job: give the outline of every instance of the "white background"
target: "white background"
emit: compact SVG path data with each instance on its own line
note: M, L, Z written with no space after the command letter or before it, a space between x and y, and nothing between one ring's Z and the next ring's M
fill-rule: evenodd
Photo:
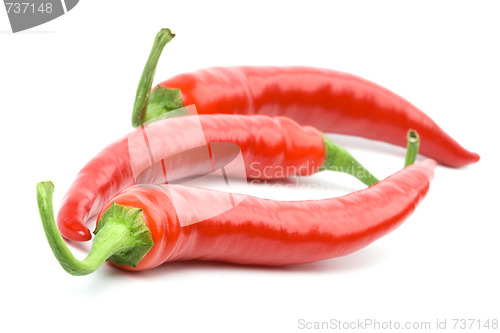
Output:
M53 332L130 331L153 332L300 332L298 320L315 321L371 319L387 322L446 321L450 331L454 318L500 319L499 217L497 117L500 107L500 4L495 1L284 1L220 2L162 1L81 1L71 12L51 22L22 33L12 35L5 11L0 9L1 215L1 331L15 332L48 329ZM44 236L36 205L35 187L37 182L48 178L56 182L55 209L80 168L104 146L130 131L130 116L137 84L157 30L169 26L178 34L165 49L157 71L155 83L185 71L218 65L306 65L336 69L359 75L391 89L422 109L464 146L481 154L481 162L461 169L438 168L428 196L401 228L353 255L308 265L269 269L212 263L171 263L147 272L127 273L106 265L91 276L74 277L64 272L54 258ZM404 155L403 149L369 141L333 136L379 177L385 177L400 169ZM303 199L341 195L363 187L342 175L324 173L296 183L323 184L323 190L311 186L295 190L251 188L253 194L282 199ZM88 247L69 244L81 259Z

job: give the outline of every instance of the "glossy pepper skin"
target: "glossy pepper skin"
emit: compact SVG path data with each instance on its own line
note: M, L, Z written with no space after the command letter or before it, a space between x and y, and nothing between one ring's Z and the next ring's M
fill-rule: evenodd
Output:
M141 136L147 131L149 148L137 153L134 158L135 168L146 172L151 163L151 157L156 162L163 160L170 164L166 168L176 174L168 179L178 179L196 174L200 161L184 159L180 153L196 147L200 143L193 140L194 130L197 124L201 124L206 142L230 142L239 146L246 168L246 177L263 179L288 177L294 175L306 176L318 171L324 165L326 156L324 135L314 128L299 125L286 117L219 115L202 115L166 119L152 123L130 134L110 145L89 162L79 173L64 198L57 217L58 227L64 237L71 240L82 241L91 240L91 234L84 222L96 214L105 203L120 191L135 184L136 180L131 162L129 140L132 134ZM177 159L165 159L171 156L181 156ZM147 178L142 183L154 182ZM223 158L220 163L224 165Z
M289 117L301 124L313 126L325 132L359 136L401 146L405 145L405 134L409 128L416 130L422 138L420 152L444 165L452 167L459 167L479 161L479 155L465 149L439 127L430 117L406 100L392 92L372 82L350 74L328 69L305 67L214 67L176 76L159 84L160 88L179 89L183 105L195 104L200 114L242 114L279 115Z
M297 201L286 202L247 196L235 207L217 216L186 226L181 226L170 199L161 189L133 186L120 193L104 206L98 218L114 203L125 206L140 208L154 241L153 247L135 267L117 265L128 270L144 270L153 268L166 262L186 260L204 260L256 265L284 265L308 263L349 254L364 247L398 227L413 211L426 194L433 176L436 164L433 160L427 159L404 169L366 189L340 197L319 200ZM193 205L202 190L202 196L227 196L227 193L185 187L181 187L186 199L192 198Z

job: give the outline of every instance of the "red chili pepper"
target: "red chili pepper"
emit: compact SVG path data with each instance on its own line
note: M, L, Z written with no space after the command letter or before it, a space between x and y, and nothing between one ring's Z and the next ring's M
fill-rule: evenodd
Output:
M182 226L175 212L174 200L158 187L148 187L134 186L122 192L105 205L99 217L93 246L87 258L80 262L69 251L55 225L52 204L53 185L49 182L40 182L37 188L39 208L47 238L55 255L65 270L74 275L84 275L95 271L106 259L128 270L142 270L149 269L170 261L189 260L214 260L242 264L265 265L283 265L307 263L345 255L364 247L398 227L412 212L428 191L436 163L431 159L410 166L366 189L341 197L319 200L285 202L231 194L242 201L232 208L218 215L193 224ZM212 203L227 200L228 193L172 185L171 190L176 190L192 205L198 205L197 197L208 197Z
M328 69L304 67L216 67L179 75L160 83L152 93L149 107L136 101L132 122L135 127L163 113L187 105L195 104L200 114L243 114L280 115L289 117L301 124L313 126L325 132L352 135L378 140L401 146L405 145L404 137L409 128L416 130L422 138L420 152L447 166L458 167L479 161L479 155L465 149L446 133L428 116L409 102L392 92L374 83L353 75ZM138 96L148 95L151 88L153 69L165 44L161 47L154 47L152 52L155 56L148 61L138 89ZM158 34L173 37L168 29L164 29ZM159 39L154 45L162 44Z
M84 241L92 239L90 232L84 223L98 212L105 203L120 191L135 184L137 174L144 171L154 163L162 163L163 170L168 170L169 180L210 172L203 168L204 161L190 158L194 155L180 154L191 149L203 147L198 135L194 133L201 123L205 142L230 142L239 146L246 166L246 173L249 178L269 179L274 178L283 178L295 175L305 176L324 169L345 172L353 175L369 186L379 181L367 171L347 152L314 128L301 126L285 117L221 115L203 115L201 116L186 116L158 121L143 127L107 147L82 169L73 183L64 199L58 215L58 226L63 236L71 240ZM134 142L132 147L135 156L130 155L130 142ZM153 180L147 177L142 181L147 184ZM133 147L140 146L141 141L144 145L140 151ZM223 160L215 164L224 164L224 156L218 156ZM147 134L146 144L143 138Z

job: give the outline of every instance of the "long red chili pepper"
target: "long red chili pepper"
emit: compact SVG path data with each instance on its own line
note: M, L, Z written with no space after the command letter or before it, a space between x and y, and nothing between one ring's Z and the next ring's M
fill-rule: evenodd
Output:
M65 270L74 275L85 275L94 271L107 260L129 270L143 270L153 268L165 262L183 260L215 260L241 264L268 265L283 265L307 263L348 254L366 246L399 226L412 212L427 192L437 163L429 159L410 166L366 189L341 197L319 200L284 202L247 196L241 199L239 204L221 214L193 224L182 226L175 210L172 198L157 186L134 186L123 191L104 206L99 218L93 246L87 258L82 261L76 260L65 244L55 225L52 204L53 185L49 182L39 183L37 187L39 208L47 238L55 255ZM187 201L193 205L197 204L196 197L209 197L212 203L227 200L228 193L173 185L170 190L175 190ZM232 194L237 198L241 195Z
M409 102L392 92L374 83L353 75L328 69L304 67L216 67L179 75L160 83L152 93L149 106L136 100L132 122L134 126L139 126L146 121L172 109L187 105L195 104L200 114L253 114L280 115L289 117L301 124L313 126L325 132L353 135L382 141L401 146L405 145L404 137L409 128L416 130L422 138L420 152L447 166L458 167L479 161L479 155L465 149L446 133L428 116ZM149 94L156 62L163 47L162 39L158 38L138 88L138 97ZM157 36L173 36L169 29L163 29Z
M192 155L179 154L188 150L198 148L203 144L195 133L200 124L206 142L230 142L239 146L246 166L246 173L249 178L267 179L272 178L283 178L295 175L305 176L324 169L345 172L353 175L369 186L379 181L367 171L347 152L314 128L299 125L285 117L221 115L202 115L200 116L186 116L158 121L143 127L107 147L82 169L65 196L58 214L58 226L63 236L69 240L85 241L91 239L91 235L85 223L89 218L98 213L102 206L120 191L136 183L137 174L148 169L154 163L162 163L163 170L167 170L169 180L185 177L204 172L203 167L204 161L192 159ZM152 178L145 178L143 182L150 183ZM219 164L225 164L223 157ZM129 155L132 148L134 156Z

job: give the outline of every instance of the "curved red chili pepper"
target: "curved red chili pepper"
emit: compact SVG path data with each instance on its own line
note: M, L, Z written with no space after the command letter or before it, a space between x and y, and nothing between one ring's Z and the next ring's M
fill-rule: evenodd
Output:
M328 69L305 67L215 67L179 75L162 82L151 93L148 106L139 100L149 93L157 60L163 47L159 48L154 47L152 53L156 56L149 59L140 82L132 122L134 126L138 126L164 112L187 105L195 104L199 114L212 114L279 115L289 117L301 124L313 126L325 132L352 135L378 140L401 146L405 145L405 135L409 128L416 130L422 138L420 152L447 166L458 167L479 161L479 155L465 149L446 133L428 116L409 102L391 91L365 79L350 74ZM169 35L173 37L168 29L164 29L158 35Z
M453 167L458 167L479 161L479 155L465 149L446 133L428 116L406 100L378 85L353 75L327 69L300 67L216 67L176 76L159 84L159 86L171 89L179 89L184 105L195 104L200 114L258 114L287 116L301 124L313 126L325 132L352 135L378 140L401 146L405 145L404 137L409 128L415 129L423 139L421 143L421 153L436 160L442 164Z
M265 265L283 265L307 263L349 254L364 247L398 227L412 212L428 191L436 163L430 159L410 166L366 189L337 198L294 202L284 202L247 196L235 207L219 215L191 225L181 226L170 198L161 189L136 186L126 189L106 204L100 214L93 249L82 263L72 256L54 225L52 202L53 184L41 182L38 186L38 202L47 237L56 256L66 270L75 275L89 274L94 271L107 259L128 270L143 270L153 268L165 262L183 260L214 260L242 264ZM186 199L196 204L195 196L208 195L216 200L224 200L228 193L205 190L200 195L199 188L180 187Z
M137 153L134 162L141 172L151 165L150 153L155 162L168 161L171 165L168 169L178 173L169 179L186 177L194 174L200 169L197 165L200 161L187 160L176 154L193 148L193 133L190 129L201 123L206 142L230 142L240 146L248 177L264 179L288 177L294 175L309 175L318 171L321 167L351 173L369 186L378 180L360 166L346 151L335 145L320 132L311 127L301 126L285 117L218 115L202 115L167 119L152 123L139 130L148 133L149 149ZM140 132L134 132L107 147L87 164L79 173L64 198L58 214L58 226L63 236L71 240L84 241L92 239L90 232L84 224L89 218L98 213L101 207L118 192L134 184L135 178L131 160L129 142L131 135L144 135ZM176 155L181 157L176 160L163 159Z

